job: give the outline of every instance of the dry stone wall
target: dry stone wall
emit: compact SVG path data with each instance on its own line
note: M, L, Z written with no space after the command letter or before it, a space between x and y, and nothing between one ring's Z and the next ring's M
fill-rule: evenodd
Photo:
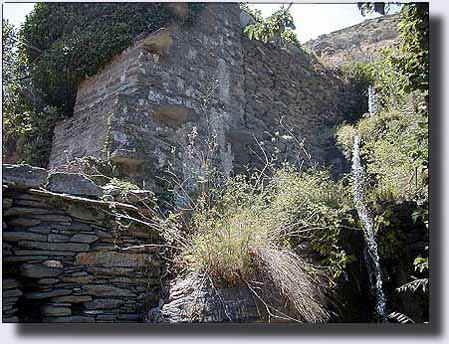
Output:
M315 61L310 55L299 49L292 50L280 49L269 47L257 41L251 41L244 39L243 45L244 59L244 87L246 96L244 106L245 120L242 126L246 131L245 135L233 135L247 140L246 146L239 149L241 154L247 153L241 161L257 160L247 155L251 150L251 134L255 134L263 142L265 149L271 153L277 148L282 157L286 157L291 161L297 157L298 151L297 140L304 143L304 146L313 159L321 162L334 163L334 168L338 170L342 162L333 142L332 128L353 113L357 113L362 105L351 88L338 74L326 69Z
M330 128L360 105L352 99L350 89L342 79L321 67L309 56L298 49L280 49L268 44L248 40L243 37L238 3L209 3L192 27L173 25L150 34L113 59L98 75L87 79L80 85L73 118L63 121L56 127L49 168L53 168L79 157L89 155L113 161L139 184L156 190L153 176L162 174L170 161L185 179L199 169L200 162L185 151L192 133L197 133L199 143L207 137L214 137L217 147L213 158L224 173L257 163L262 153L255 139L260 141L269 155L277 150L285 157L295 158L294 146L280 123L281 118L288 118L283 123L291 127L316 160L321 162L335 159L336 151L332 151Z
M83 82L79 88L74 117L59 124L55 130L54 143L49 166L53 168L77 157L89 155L104 159L110 159L121 166L140 183L146 182L146 187L153 187L151 178L142 179L149 175L153 176L166 167L168 159L172 158L172 148L186 146L187 137L196 127L202 136L206 130L213 131L219 145L219 155L226 156L230 149L224 138L226 129L243 116L243 101L240 40L238 7L231 4L214 4L207 7L197 25L182 30L175 26L160 30L141 40L117 57L98 75ZM181 148L175 152L177 162L184 160L185 154ZM95 111L103 108L101 114ZM183 166L179 163L181 171Z
M2 309L4 322L131 322L142 321L149 308L159 305L161 262L158 247L148 247L144 245L160 243L157 234L145 228L132 225L127 228L119 226L115 217L109 214L113 211L135 213L136 205L101 200L105 190L81 174L67 173L50 173L46 170L25 165L3 165L2 231L3 239L3 296Z

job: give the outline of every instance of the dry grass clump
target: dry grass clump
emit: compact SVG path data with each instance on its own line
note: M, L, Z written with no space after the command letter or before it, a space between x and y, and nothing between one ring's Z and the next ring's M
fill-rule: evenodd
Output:
M320 219L321 215L312 209L309 204L316 202L321 210L330 196L327 183L320 174L308 181L308 176L288 170L282 170L267 179L260 174L248 179L241 177L230 178L211 199L211 190L198 198L186 222L175 230L173 226L165 233L173 233L183 240L176 260L185 270L207 275L219 287L240 287L249 288L264 306L269 319L278 318L303 322L319 323L328 321L330 316L327 310L325 292L332 284L322 269L308 262L296 253L297 243L292 238L297 238L304 232L308 233L323 229L326 223ZM313 186L316 190L313 195L307 196L308 192L302 189Z
M252 280L248 282L248 287L259 296L269 311L268 315L278 318L303 322L316 323L321 323L329 320L330 315L326 308L326 302L324 291L326 289L324 279L320 279L325 275L320 275L316 269L292 251L287 249L281 249L274 247L265 247L259 249L255 254L258 267L257 280Z

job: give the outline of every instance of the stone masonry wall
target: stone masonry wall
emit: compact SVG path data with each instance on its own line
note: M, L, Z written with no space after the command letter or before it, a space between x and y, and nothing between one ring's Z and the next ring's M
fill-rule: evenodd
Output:
M336 74L324 68L313 60L311 56L298 49L292 51L267 46L257 41L251 41L244 39L243 47L244 57L245 120L242 126L247 130L247 135L237 135L241 138L251 138L251 133L255 133L269 152L273 151L275 145L282 155L292 160L298 152L296 143L291 137L289 130L300 140L304 142L304 146L315 160L329 162L338 157L338 152L334 148L331 128L344 119L346 115L359 111L361 106L348 85ZM242 149L242 152L249 152L251 149ZM248 140L247 148L252 144ZM285 126L281 125L281 118Z
M80 85L73 118L63 121L56 127L49 167L53 168L79 157L89 155L113 161L139 184L148 189L157 189L153 177L162 173L171 162L186 180L201 169L201 161L185 150L192 133L198 133L196 150L208 149L204 138L213 136L217 144L214 159L225 174L242 166L256 163L261 153L254 138L260 141L269 155L277 149L286 157L295 158L294 145L288 131L280 125L280 119L286 117L284 124L290 127L318 162L338 160L337 151L332 149L332 136L329 129L360 105L355 103L347 85L337 76L318 65L305 53L297 49L282 50L271 45L249 40L243 37L238 3L209 3L192 27L171 26L150 34L113 59L98 75L87 79Z
M136 73L138 66L138 56L139 50L127 50L113 59L100 73L84 81L78 90L77 99L74 110L74 116L69 120L61 122L56 126L54 136L54 146L50 160L50 168L69 161L74 157L80 157L88 155L105 159L104 143L107 136L107 124L117 107L120 94L129 94L135 92L137 88L137 80Z
M3 246L3 322L134 322L143 320L148 309L157 306L159 302L161 263L157 247L141 246L160 242L158 236L147 229L133 225L128 228L120 227L111 214L113 210L134 214L137 209L134 205L102 200L104 190L82 175L66 173L50 173L46 170L25 165L3 165L3 218L2 222Z
M143 182L139 176L152 175L166 167L167 162L172 156L172 148L185 146L188 134L196 127L202 134L207 128L214 131L220 148L218 154L229 156L229 148L224 137L225 129L231 127L243 116L243 101L239 20L239 8L233 4L210 4L205 10L197 25L180 30L176 25L166 29L171 45L155 52L145 45L149 38L138 42L112 61L99 75L86 80L80 85L73 118L59 124L55 131L54 142L49 167L55 167L80 156L91 155L101 158L109 158L127 170L129 176L137 176L137 182ZM178 161L184 160L185 153L179 148L175 154ZM163 41L165 32L161 29L162 35L155 34L155 39ZM100 114L94 109L101 108L106 102L107 106ZM151 178L146 178L147 188L152 184Z

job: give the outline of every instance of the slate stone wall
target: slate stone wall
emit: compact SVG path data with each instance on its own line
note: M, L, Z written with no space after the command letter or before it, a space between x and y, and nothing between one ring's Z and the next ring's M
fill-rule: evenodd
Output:
M243 38L240 20L240 10L237 3L212 3L207 5L195 24L191 27L173 25L150 34L113 59L104 70L92 78L88 78L80 85L73 118L63 121L56 127L49 167L53 168L79 157L89 155L113 161L139 184L155 190L154 176L162 173L170 161L185 179L200 169L200 162L186 152L190 134L198 131L198 150L206 149L203 138L213 136L217 145L214 159L220 169L226 173L244 166L257 164L262 153L256 139L264 146L268 155L275 152L294 161L298 154L289 131L279 121L284 117L284 125L293 131L294 137L300 141L316 161L340 165L344 160L333 147L331 128L361 105L353 99L350 87L336 74L324 69L311 57L299 49L280 49L271 44L264 44Z
M144 320L147 310L158 305L162 262L157 247L144 245L160 243L157 234L145 228L132 225L128 227L119 226L111 212L116 211L137 214L135 205L101 200L104 190L86 177L79 174L63 173L49 174L47 170L26 165L3 165L2 231L3 239L3 322L136 322Z
M333 128L354 113L359 113L362 105L349 84L337 73L324 68L311 56L299 49L280 49L265 45L260 42L243 39L242 45L244 56L243 64L245 99L244 107L245 119L241 126L248 133L239 136L247 139L246 148L241 148L241 153L251 152L251 134L255 134L263 144L268 153L272 153L277 149L281 157L295 160L299 152L298 141L303 143L304 147L314 160L319 162L334 163L334 168L338 170L343 160L339 153L335 148L333 136ZM257 160L248 155L240 160Z

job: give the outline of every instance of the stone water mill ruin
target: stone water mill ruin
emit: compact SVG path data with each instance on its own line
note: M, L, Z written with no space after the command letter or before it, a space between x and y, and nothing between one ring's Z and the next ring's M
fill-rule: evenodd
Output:
M185 205L186 199L180 196L180 187L190 195L196 195L206 187L194 181L203 176L205 167L196 150L213 149L209 159L222 178L246 172L251 168L263 168L269 157L276 155L296 167L329 166L333 178L351 171L351 161L336 147L335 127L355 121L368 111L368 92L339 69L341 64L365 62L378 48L397 44L399 15L388 15L326 35L305 44L306 50L289 44L282 47L247 38L244 34L245 16L237 3L206 3L191 26L182 25L187 3L168 5L178 19L166 26L137 36L130 46L115 56L95 75L85 77L78 85L73 115L56 123L47 169L18 163L11 157L4 157L3 171L3 231L3 322L138 322L161 323L196 322L262 322L298 320L294 306L284 306L282 297L268 296L279 307L269 308L265 299L255 297L251 285L227 285L201 277L197 271L181 276L175 276L166 257L172 245L153 219L156 209L166 216L169 212L155 200L172 198L178 207ZM368 322L378 318L371 271L367 263L362 230L339 234L343 247L352 258L334 286L333 299L343 300L332 304L320 289L327 279L318 274L299 288L298 294L313 311L306 308L300 313L300 322ZM388 310L400 309L422 322L428 310L407 294L390 301ZM409 245L403 249L405 260L422 251L428 233L416 223L406 235ZM401 262L383 275L388 300L392 300L392 290L408 279L409 271ZM318 262L318 254L300 245L306 264ZM166 175L167 169L183 181L182 185L168 185ZM175 191L169 197L169 186Z

